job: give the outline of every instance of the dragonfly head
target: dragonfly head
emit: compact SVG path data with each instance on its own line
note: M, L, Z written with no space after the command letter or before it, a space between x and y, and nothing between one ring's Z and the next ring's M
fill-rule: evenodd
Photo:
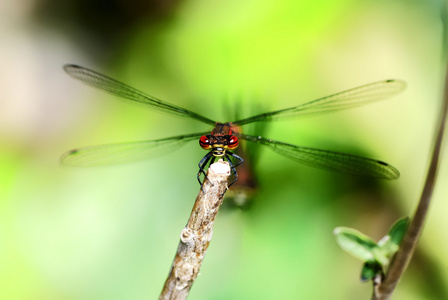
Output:
M199 140L200 147L206 150L212 151L214 157L220 157L224 156L227 150L233 150L238 147L239 141L237 137L232 135L215 135L212 134L208 135L203 135Z

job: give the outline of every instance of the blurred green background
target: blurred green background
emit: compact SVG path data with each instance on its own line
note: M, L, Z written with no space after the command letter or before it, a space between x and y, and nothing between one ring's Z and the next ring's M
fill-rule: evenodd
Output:
M371 285L358 282L362 263L339 249L331 233L335 226L351 226L379 240L397 218L413 214L423 184L442 96L446 42L444 1L372 1L356 0L322 1L289 0L277 1L99 1L66 1L34 0L26 1L2 1L0 7L1 59L0 121L0 299L157 299L167 275L183 228L186 223L199 188L196 178L197 164L205 153L195 142L160 158L124 165L82 169L62 167L57 160L64 151L77 147L137 140L154 139L206 130L203 124L132 106L74 80L63 72L62 64L74 63L89 67L162 99L222 122L291 106L380 79L399 78L409 83L406 92L390 99L351 110L267 124L263 134L267 137L294 144L360 154L385 161L400 169L401 177L395 181L375 181L322 171L297 164L266 149L257 149L256 172L259 186L250 209L223 209L218 215L213 238L199 276L192 289L189 299L370 299ZM447 197L448 163L445 149L433 201L423 236L411 265L398 286L393 299L448 299L448 240ZM249 127L247 133L257 134L256 127Z

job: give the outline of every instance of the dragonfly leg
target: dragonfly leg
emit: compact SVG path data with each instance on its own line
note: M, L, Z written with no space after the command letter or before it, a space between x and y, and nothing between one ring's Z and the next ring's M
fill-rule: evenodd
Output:
M202 190L203 181L201 181L200 176L202 174L204 174L205 178L203 179L207 178L207 176L205 170L204 170L209 162L211 163L209 164L213 163L214 159L214 157L212 151L211 151L205 155L201 160L198 165L199 169L199 171L197 175L198 182L200 183Z
M225 157L229 163L233 176L234 174L234 179L228 186L228 188L236 182L238 178L238 173L237 175L236 167L242 164L244 161L241 157L235 154L227 151ZM230 157L232 157L236 159L236 163L234 164L231 159Z

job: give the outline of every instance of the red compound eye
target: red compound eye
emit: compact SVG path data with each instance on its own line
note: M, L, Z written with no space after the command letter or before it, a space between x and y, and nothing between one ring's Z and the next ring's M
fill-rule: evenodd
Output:
M207 136L205 135L204 135L200 137L199 142L200 147L204 149L205 150L210 150L212 148L211 143Z
M228 143L227 147L229 150L233 150L237 148L239 143L239 141L237 137L235 136L231 136L229 140L228 139Z

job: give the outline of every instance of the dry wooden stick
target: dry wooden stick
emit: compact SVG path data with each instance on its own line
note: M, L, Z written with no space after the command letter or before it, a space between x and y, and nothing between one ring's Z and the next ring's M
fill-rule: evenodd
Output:
M176 255L161 294L158 300L173 300L186 299L188 295L192 285L198 274L207 249L212 237L214 222L225 193L227 189L227 183L230 172L230 168L228 163L220 160L210 166L207 172L207 176L196 200L186 227L182 231Z

